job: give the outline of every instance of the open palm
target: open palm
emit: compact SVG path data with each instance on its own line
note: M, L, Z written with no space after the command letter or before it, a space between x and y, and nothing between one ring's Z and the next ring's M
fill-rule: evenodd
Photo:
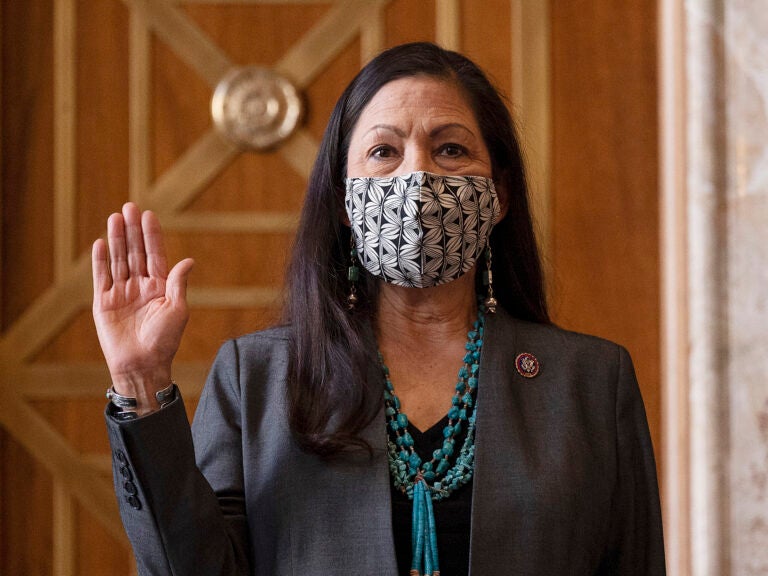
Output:
M127 203L120 214L112 214L108 221L107 243L100 239L94 243L92 257L94 289L93 314L100 343L116 389L121 393L137 394L136 387L146 388L148 394L166 385L170 379L171 363L180 343L181 337L188 318L186 299L186 280L194 262L190 259L182 260L168 273L162 233L157 217L151 212L141 212L135 204Z

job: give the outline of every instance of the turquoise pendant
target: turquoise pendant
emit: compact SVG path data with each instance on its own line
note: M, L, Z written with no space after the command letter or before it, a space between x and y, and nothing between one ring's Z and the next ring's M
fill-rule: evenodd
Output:
M413 490L412 535L412 549L413 553L411 567L410 576L440 576L435 524L431 495L428 487L423 479L419 479L414 485Z

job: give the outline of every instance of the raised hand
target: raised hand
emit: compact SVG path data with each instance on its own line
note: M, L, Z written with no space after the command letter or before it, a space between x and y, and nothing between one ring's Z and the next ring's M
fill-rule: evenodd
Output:
M93 244L92 258L94 290L93 313L100 344L107 362L115 390L120 394L137 398L140 414L158 408L154 393L170 384L172 360L178 348L189 315L186 300L187 277L194 263L191 259L182 260L168 272L162 232L157 217L150 211L141 212L134 203L126 203L120 213L112 214L108 220L107 244L101 238Z

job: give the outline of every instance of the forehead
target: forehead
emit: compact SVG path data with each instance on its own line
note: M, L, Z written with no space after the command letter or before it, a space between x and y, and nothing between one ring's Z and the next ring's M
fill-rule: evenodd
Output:
M454 81L426 76L415 76L394 80L382 86L365 107L358 120L355 131L380 123L389 124L395 122L459 122L477 130L477 123L474 113L463 92Z

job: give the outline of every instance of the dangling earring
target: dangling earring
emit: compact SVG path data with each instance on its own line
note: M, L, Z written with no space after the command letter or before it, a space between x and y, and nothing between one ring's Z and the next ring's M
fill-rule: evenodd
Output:
M353 233L350 236L350 265L348 268L348 280L350 284L349 290L349 294L347 298L347 310L353 311L358 301L358 298L356 294L357 288L357 283L359 276L359 269L357 265L357 255Z
M483 271L483 283L487 288L487 297L483 302L487 312L491 314L495 313L498 303L494 296L493 288L492 267L492 254L490 244L486 248L485 252L486 262L486 270Z

